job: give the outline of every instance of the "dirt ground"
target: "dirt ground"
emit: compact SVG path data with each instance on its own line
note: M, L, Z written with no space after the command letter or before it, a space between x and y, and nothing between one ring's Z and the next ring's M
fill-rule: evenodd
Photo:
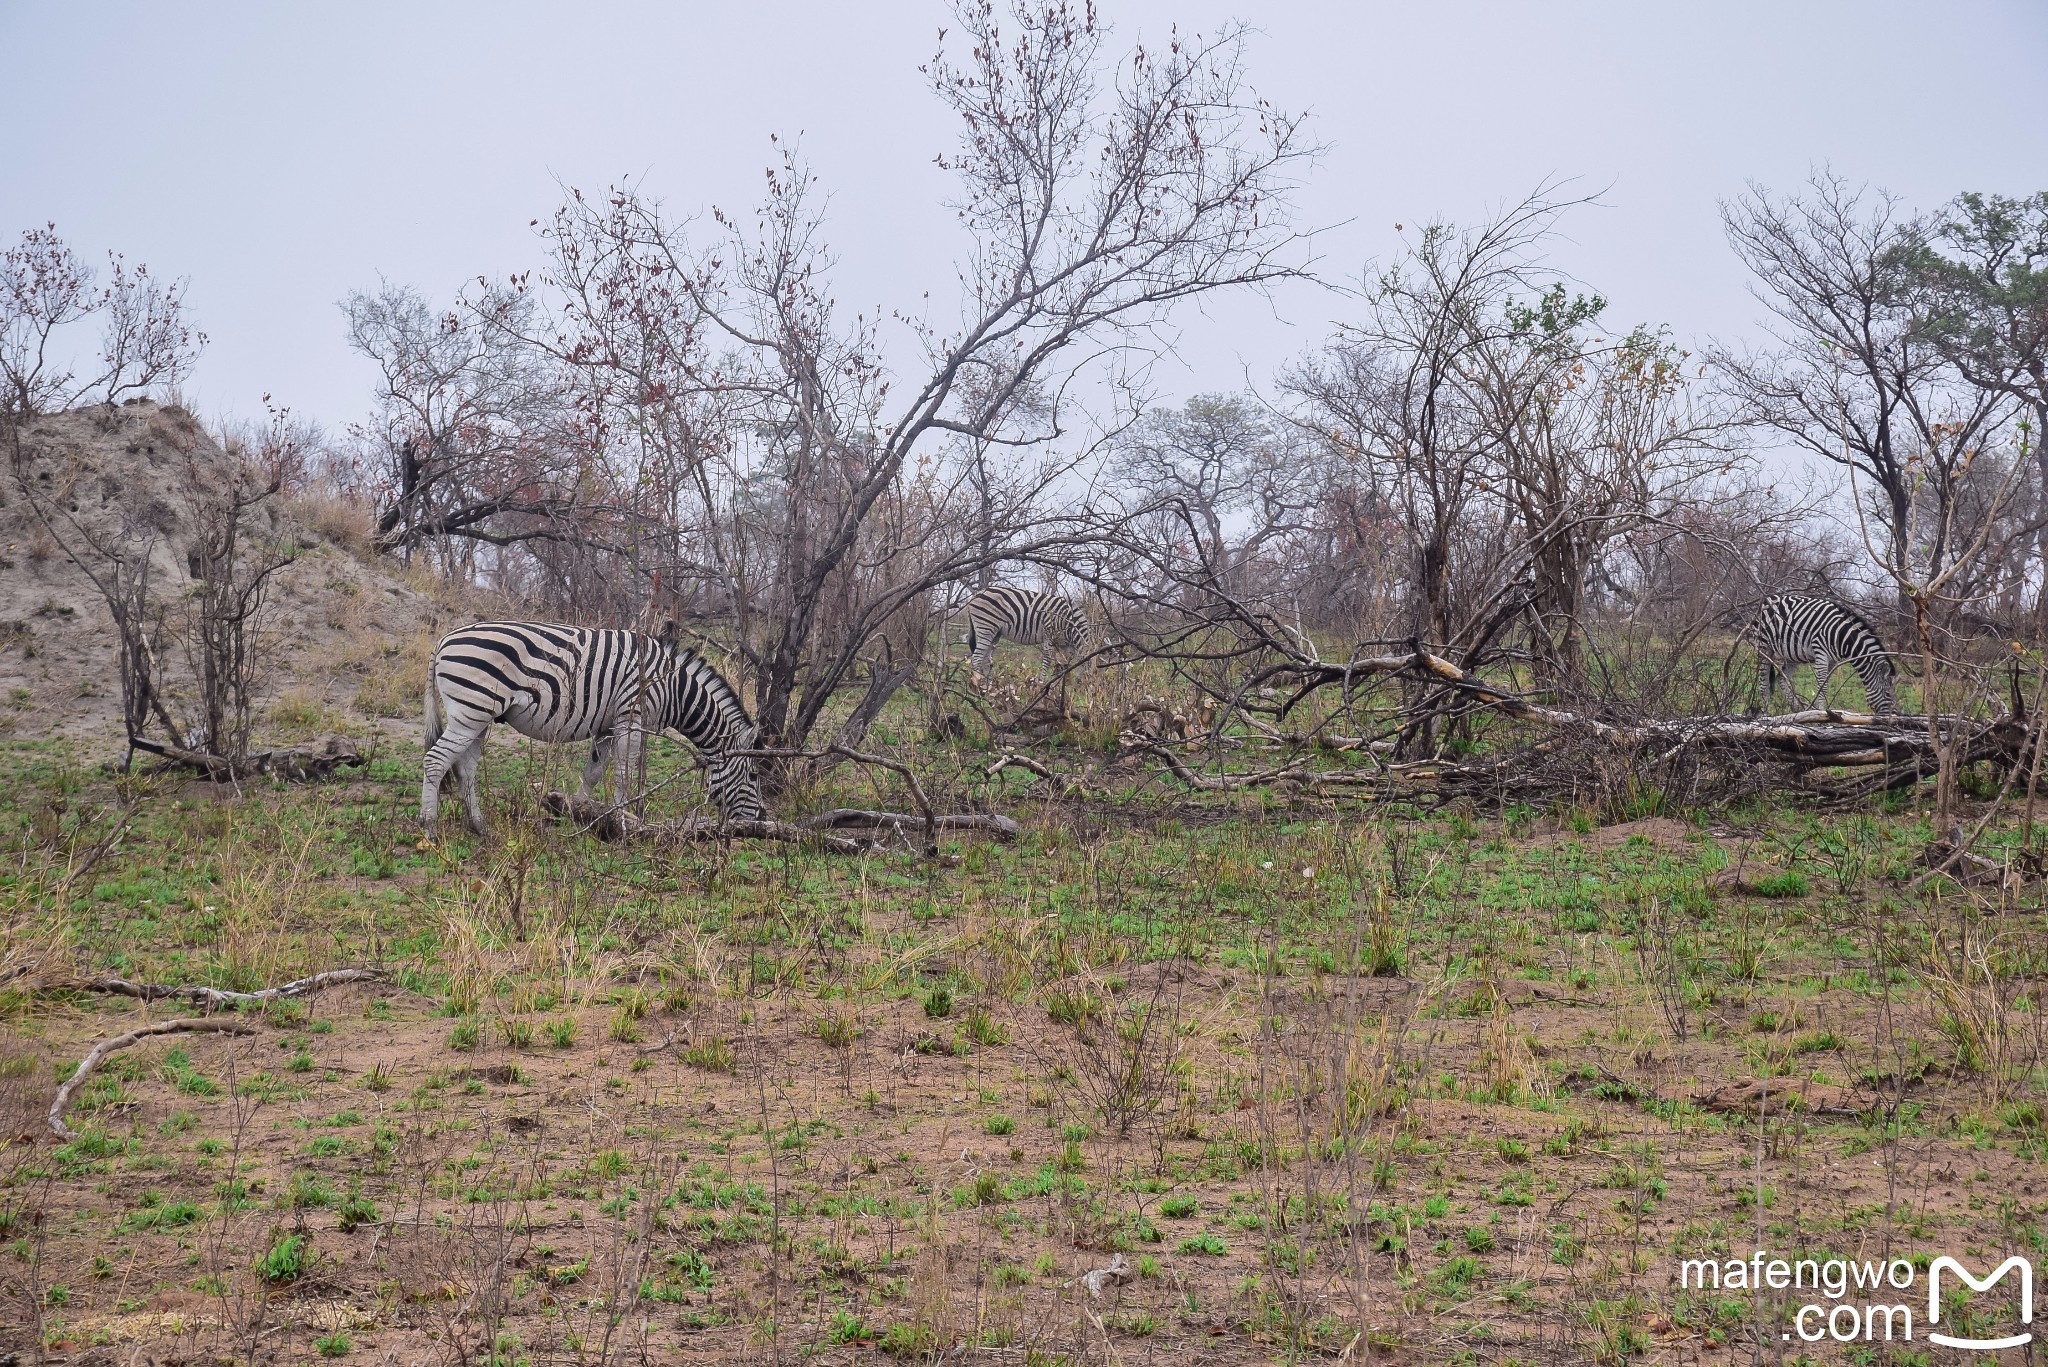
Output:
M427 946L405 915L351 911L326 931L331 959L377 963L386 978L240 1016L252 1034L167 1036L122 1052L82 1091L70 1144L43 1137L54 1077L101 1037L191 1010L45 986L8 1021L8 1284L22 1313L0 1342L72 1362L868 1360L1257 1362L1332 1355L1393 1362L1908 1360L1914 1348L1786 1341L1799 1294L1693 1294L1676 1286L1681 1258L1995 1256L2039 1246L2044 1144L2035 987L2005 975L1988 995L1873 918L1865 891L1769 899L1703 892L1680 933L1701 935L1681 1012L1660 1005L1655 930L1617 937L1611 906L1507 914L1470 895L1400 908L1404 963L1365 973L1269 935L1150 954L1143 909L1243 883L1243 914L1283 903L1375 828L1298 822L1204 828L1184 846L1145 836L1156 874L1092 914L1031 883L1082 886L1111 852L1061 840L1053 817L1017 850L963 844L949 873L902 857L792 865L767 858L706 865L648 893L663 918L567 920L488 896L505 867L486 850L429 852L390 907L439 889L467 899ZM1670 820L1578 834L1475 837L1501 878L1666 878L1704 889L1731 852L1701 829ZM1996 931L2001 954L2038 941L2038 917L2011 911ZM324 800L398 803L372 779ZM630 897L617 871L583 871L590 891ZM1355 920L1320 943L1369 942L1373 924ZM1116 1266L1098 1296L1079 1278Z

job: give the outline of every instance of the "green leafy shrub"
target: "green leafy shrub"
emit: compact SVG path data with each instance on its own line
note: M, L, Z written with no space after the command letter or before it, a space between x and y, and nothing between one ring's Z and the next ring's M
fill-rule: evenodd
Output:
M301 1234L287 1234L276 1241L267 1252L256 1261L255 1271L261 1279L274 1285L295 1281L305 1272L308 1261L307 1239Z
M1811 890L1808 879L1797 870L1784 870L1765 875L1752 881L1750 886L1755 895L1775 899L1793 899L1806 897Z

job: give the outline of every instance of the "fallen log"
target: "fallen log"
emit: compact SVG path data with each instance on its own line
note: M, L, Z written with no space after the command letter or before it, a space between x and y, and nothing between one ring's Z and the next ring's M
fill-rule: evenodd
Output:
M911 814L851 808L835 808L803 819L797 824L805 830L841 829L866 826L904 829L922 827L923 817ZM935 814L934 823L937 830L985 831L1006 842L1016 839L1022 831L1016 820L998 814L978 813Z
M1316 661L1275 666L1270 675L1293 678L1300 686L1288 708L1319 688L1399 674L1438 684L1511 719L1574 731L1624 747L1696 747L1764 750L1833 767L1893 764L1934 753L1929 717L1905 714L1886 716L1823 707L1776 716L1680 718L1622 722L1534 702L1515 691L1468 672L1454 662L1424 649L1395 654L1360 658L1341 664ZM1943 715L1932 720L1935 733L1969 741L1975 758L1993 758L2018 749L2026 729L2009 718L1985 719Z
M1280 780L1297 778L1314 757L1305 755L1282 765L1260 772L1211 776L1197 775L1169 748L1138 732L1126 731L1119 736L1119 745L1126 753L1149 754L1161 760L1180 782L1199 791L1229 792Z
M1342 790L1370 799L1442 801L1454 794L1500 798L1564 791L1616 764L1629 771L1684 766L1696 781L1706 774L1780 765L1768 780L1834 802L1913 784L1938 771L1942 751L1957 765L1987 761L2009 768L2024 767L2034 742L2029 725L2017 714L1999 717L1887 715L1818 707L1784 715L1631 718L1551 706L1469 672L1454 662L1418 646L1401 653L1355 658L1341 664L1299 658L1267 668L1245 686L1288 680L1295 690L1278 711L1282 717L1320 688L1340 686L1346 691L1375 681L1401 677L1429 684L1428 695L1402 713L1410 721L1476 710L1547 729L1550 736L1488 755L1434 756L1378 765L1371 773L1297 774L1298 761L1259 772L1200 772L1141 728L1119 736L1126 753L1154 756L1189 787L1219 792L1292 779L1313 790ZM1294 741L1306 748L1384 748L1386 738L1343 737L1320 741L1306 736ZM1823 783L1824 771L1840 771L1843 778Z
M868 843L771 820L700 820L648 821L617 805L552 790L541 797L540 806L553 818L577 821L582 829L609 843L634 843L647 841L668 846L738 837L794 843L814 843L839 852L855 853L872 846Z
M329 777L338 769L366 766L369 761L350 741L334 736L319 750L304 747L256 751L239 758L231 758L134 736L128 743L133 749L157 756L167 762L167 767L189 769L216 782L233 782L265 776L285 781L307 782Z
M889 757L856 750L835 741L820 751L785 748L771 748L727 751L729 757L768 758L786 761L801 759L814 765L829 759L844 758L864 767L878 767L896 773L904 780L919 811L924 840L923 851L928 856L936 853L937 818L927 794L915 773L907 764Z
M1761 1079L1753 1078L1737 1079L1718 1088L1697 1090L1690 1098L1703 1109L1715 1112L1732 1112L1756 1116L1803 1111L1815 1115L1861 1116L1878 1106L1877 1095L1861 1089L1789 1077Z
M253 1026L235 1019L207 1018L179 1018L148 1024L99 1043L84 1058L73 1073L59 1088L46 1116L48 1128L57 1139L68 1140L77 1137L62 1118L74 1095L108 1055L155 1035L189 1032L211 1032L243 1035L255 1033Z
M677 845L733 837L813 844L836 852L857 853L881 848L879 840L850 838L833 834L832 830L865 827L905 834L926 829L926 818L915 814L837 807L798 822L690 820L649 821L615 805L552 790L539 800L544 811L558 819L574 820L600 839L614 843L652 842ZM930 830L985 831L1006 842L1022 833L1019 824L1006 816L987 813L933 814Z
M45 984L45 990L93 991L131 997L142 1001L181 1000L205 1006L209 1009L256 1004L301 996L342 984L381 980L381 970L357 968L325 971L274 987L251 992L230 991L203 986L137 983L110 974L59 980Z

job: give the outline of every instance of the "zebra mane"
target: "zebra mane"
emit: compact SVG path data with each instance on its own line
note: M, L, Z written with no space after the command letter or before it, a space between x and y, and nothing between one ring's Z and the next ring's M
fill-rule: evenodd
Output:
M1888 651L1884 636L1860 610L1849 604L1837 601L1837 606L1866 630L1878 643L1880 650Z
M1820 601L1832 606L1857 623L1876 640L1881 650L1890 653L1884 636L1858 608L1843 599L1827 594L1802 591L1784 596L1796 596Z
M710 693L720 708L734 714L750 729L755 725L748 710L737 693L719 670L692 647L671 647L671 656L679 676L686 676Z

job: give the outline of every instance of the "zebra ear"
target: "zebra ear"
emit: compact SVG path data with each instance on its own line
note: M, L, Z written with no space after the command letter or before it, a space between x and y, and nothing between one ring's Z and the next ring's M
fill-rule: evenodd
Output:
M672 651L676 648L678 633L678 626L673 617L666 618L657 632L656 639L665 648Z

